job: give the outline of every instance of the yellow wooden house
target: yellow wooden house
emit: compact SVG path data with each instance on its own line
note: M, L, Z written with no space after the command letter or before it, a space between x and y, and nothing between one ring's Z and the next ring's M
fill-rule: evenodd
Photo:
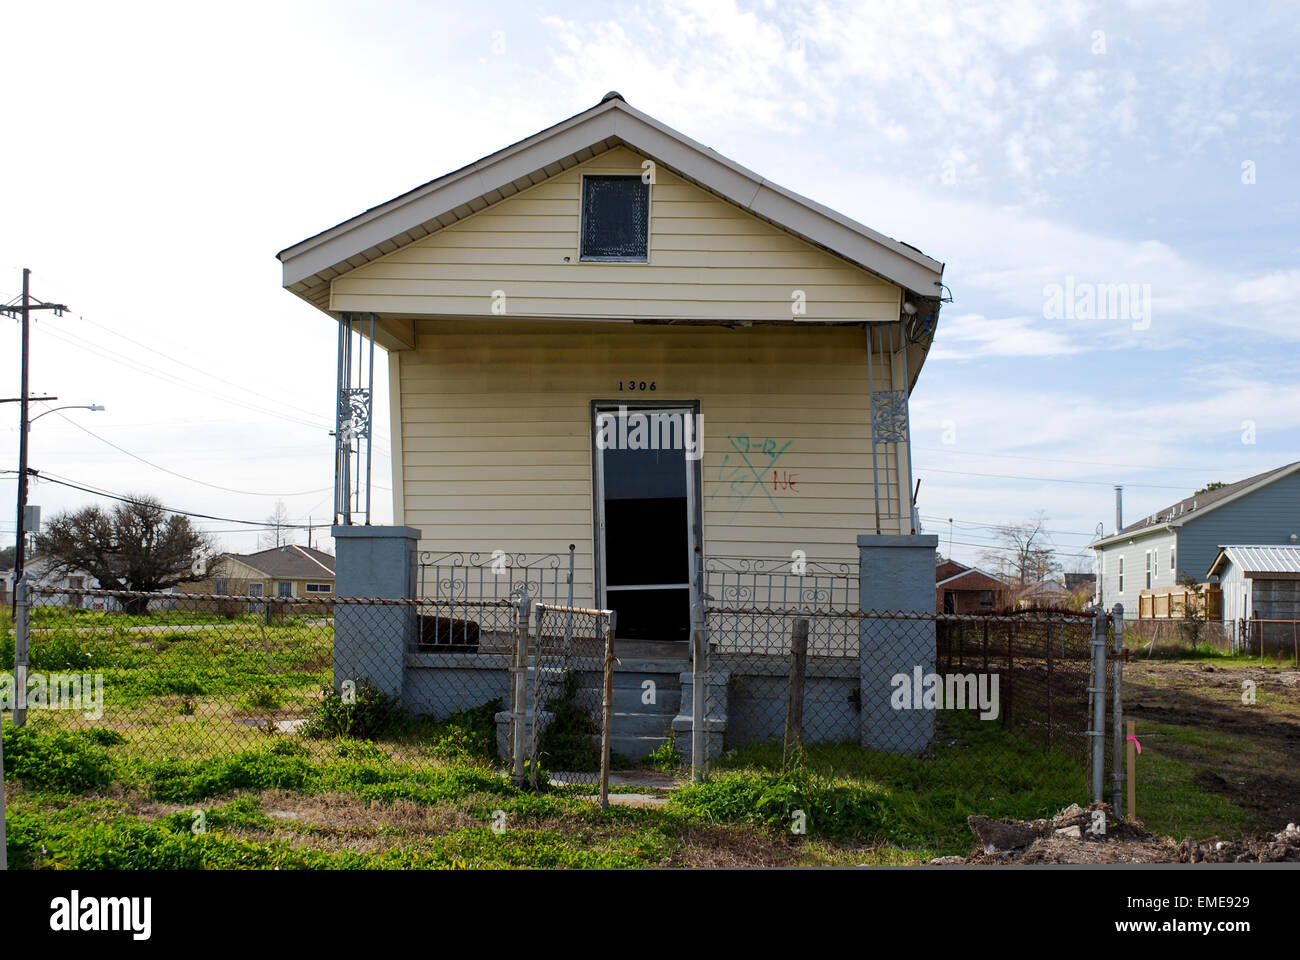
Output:
M628 105L614 92L588 110L282 250L283 286L339 324L338 525L369 523L371 379L375 362L389 364L394 524L418 530L422 556L565 556L573 544L573 601L619 611L619 636L683 641L701 564L710 557L786 565L794 558L857 565L860 534L917 534L907 403L933 338L943 297L942 264L827 207L784 189Z

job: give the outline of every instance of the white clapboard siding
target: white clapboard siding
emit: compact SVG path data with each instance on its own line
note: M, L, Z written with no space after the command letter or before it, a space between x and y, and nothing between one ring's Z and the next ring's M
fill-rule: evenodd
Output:
M790 320L793 291L804 292L807 321L892 321L898 319L901 289L762 220L660 168L652 187L648 263L579 263L581 180L584 173L641 174L642 156L619 147L333 279L330 310L430 316L493 317L494 293L504 292L507 316L601 319Z
M567 554L568 543L577 544L575 590L578 603L593 603L593 518L591 401L619 399L618 381L655 382L654 392L621 393L626 399L700 403L703 430L702 495L706 554L782 560L798 548L814 559L856 561L856 534L874 531L865 338L861 327L714 327L515 321L487 324L472 320L428 320L418 323L416 350L396 354L400 397L400 521L422 530L421 550ZM794 479L796 490L773 489L765 459L750 455L764 482L755 487L736 467L743 437L789 445L774 468ZM881 457L879 465L880 495L897 501L900 483L891 458ZM876 389L888 388L888 358L876 357ZM895 520L883 532L901 532Z

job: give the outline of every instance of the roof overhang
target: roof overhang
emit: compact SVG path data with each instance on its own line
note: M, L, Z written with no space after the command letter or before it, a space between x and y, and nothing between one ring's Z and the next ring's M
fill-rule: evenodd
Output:
M1182 521L1154 525L1135 530L1113 534L1093 542L1088 546L1093 549L1099 549L1123 543L1127 541L1140 539L1157 534L1169 533L1174 532L1177 527L1181 525Z
M1196 510L1181 514L1174 519L1163 520L1145 527L1124 530L1098 540L1089 545L1093 550L1119 543L1127 539L1134 539L1147 536L1159 532L1174 532L1189 521L1242 498L1277 481L1300 471L1300 460L1263 475L1258 481L1218 500L1212 502Z
M936 587L951 583L957 580L973 575L979 575L1004 587L1008 585L995 576L977 568L969 568L961 572L936 583Z
M938 317L943 264L900 242L887 237L824 206L778 186L610 95L588 110L282 250L277 256L283 267L283 287L327 313L332 279L471 215L621 144L646 156L672 172L760 218L910 292L920 315Z
M1288 580L1300 578L1300 569L1278 569L1265 566L1253 567L1252 563L1270 563L1270 558L1260 556L1260 551L1279 551L1295 548L1291 544L1242 544L1240 545L1220 545L1217 554L1205 576L1216 576L1228 564L1234 564L1240 569L1242 578L1263 580L1280 579Z

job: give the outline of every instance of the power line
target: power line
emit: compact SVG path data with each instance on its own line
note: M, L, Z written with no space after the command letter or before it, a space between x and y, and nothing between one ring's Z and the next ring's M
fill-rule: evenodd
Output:
M978 451L956 450L949 447L933 447L917 445L914 450L925 450L956 455L974 456L1042 462L1063 463L1090 466L1100 466L1130 469L1162 471L1169 470L1212 474L1218 472L1218 468L1185 467L1175 466L1109 462L1090 460L1081 460L995 453Z
M995 545L984 543L975 543L956 540L954 540L947 544L948 546L955 545L977 548L986 552L996 552ZM1092 557L1094 552L1090 551L1052 550L1052 554L1067 557Z
M42 471L32 471L34 476L38 479L132 505L152 505L138 499L92 487ZM256 521L217 516L164 506L160 504L155 504L166 512L200 519L239 524L266 529L270 526L266 520ZM282 527L294 529L306 529L310 526L318 527L322 524L281 524Z
M242 490L211 483L194 478L162 466L136 454L105 438L56 411L50 411L89 435L128 456L153 468L187 481L206 487L236 494L263 497L291 497L319 493L331 488L316 488L309 490L290 493L274 493Z
M300 425L325 430L329 426L323 421L310 421L255 405L239 399L228 396L189 382L175 375L127 357L102 345L92 345L75 341L46 329L46 334L60 341L103 359L112 360L128 368L171 384L192 390L203 395L239 406L252 411Z
M954 544L979 548L992 551L1000 549L1010 550L1010 547L1000 548L998 544L994 542L974 542L958 540L954 540L948 541L949 545ZM1093 552L1090 550L1078 550L1060 549L1053 547L1051 553L1069 556L1091 556Z
M318 413L285 402L278 398L267 395L231 380L216 375L199 367L165 353L146 343L134 339L94 320L79 315L78 318L130 343L149 351L172 362L188 368L219 382L223 383L250 394L300 412L307 416L314 417Z
M917 467L915 472L919 474L934 473L1027 481L1095 485L1114 487L1114 483L1110 481L1071 479L984 473ZM1126 483L1122 486L1170 490L1185 490L1184 486L1163 485L1136 483Z
M970 521L963 521L937 516L921 515L922 519L942 523L952 523L955 527L960 527L997 530L1010 526L1012 524ZM1044 529L1040 532L1056 535L1090 537L1095 537L1095 531L1084 532L1053 530Z
M323 420L312 421L277 411L217 392L186 380L177 375L126 356L103 345L78 342L48 330L47 334L58 340L91 354L120 364L126 367L169 384L191 390L202 395L238 406L256 413L277 418L287 422L322 430L330 429ZM391 448L380 440L376 452L383 456L391 456Z

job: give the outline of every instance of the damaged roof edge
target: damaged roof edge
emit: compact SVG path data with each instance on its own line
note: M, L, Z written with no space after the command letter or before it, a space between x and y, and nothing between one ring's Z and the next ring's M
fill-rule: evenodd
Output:
M351 270L351 259L410 230L581 151L614 140L645 154L733 203L919 295L938 297L944 265L902 242L887 237L823 205L785 189L627 105L621 98L607 98L596 106L466 166L438 178L280 251L276 256L283 263L283 285L288 288L325 270Z

